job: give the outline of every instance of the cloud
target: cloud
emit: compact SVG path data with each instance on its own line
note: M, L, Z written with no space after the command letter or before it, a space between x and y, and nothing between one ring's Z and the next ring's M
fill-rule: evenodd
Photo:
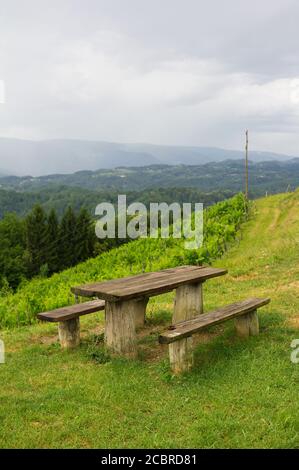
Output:
M0 77L6 84L6 102L0 106L1 136L36 138L75 138L118 141L144 141L153 143L242 147L244 128L250 128L253 145L261 150L268 150L298 154L299 139L297 135L299 95L299 61L297 51L297 31L298 3L291 0L252 1L250 7L236 0L217 1L171 0L146 2L131 0L126 6L120 1L89 0L85 2L64 0L45 3L29 0L23 5L14 0L2 0L6 7L0 20Z

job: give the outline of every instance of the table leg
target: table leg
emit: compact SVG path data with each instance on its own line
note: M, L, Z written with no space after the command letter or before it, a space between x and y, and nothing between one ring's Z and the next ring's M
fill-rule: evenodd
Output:
M105 341L108 348L113 353L134 357L137 355L136 334L136 309L138 312L138 306L136 305L136 301L130 301L126 301L112 302L106 301L105 312Z
M134 305L135 315L135 324L136 328L140 328L144 326L146 317L146 309L149 299L147 298L146 298L139 300L135 301L135 307Z
M174 308L173 319L172 323L174 324L186 320L191 319L202 313L203 313L203 295L202 282L197 284L189 284L181 286L176 289L176 295Z
M177 288L174 308L173 319L172 323L175 324L185 320L191 319L203 313L203 294L202 283L196 284L184 285ZM169 344L169 355L171 368L174 374L179 374L190 370L193 364L193 337L187 337L173 343Z

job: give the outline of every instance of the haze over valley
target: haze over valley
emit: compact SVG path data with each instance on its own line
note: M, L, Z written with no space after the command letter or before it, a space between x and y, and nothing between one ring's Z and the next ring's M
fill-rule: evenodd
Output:
M0 138L0 175L37 176L61 173L71 173L84 170L94 170L122 167L144 166L161 164L174 165L199 165L211 162L220 162L228 159L233 160L244 159L244 150L231 150L213 147L191 146L159 145L136 143L131 144L69 139L60 139L36 141L30 140ZM255 162L270 161L286 161L295 157L272 152L250 151L250 160Z

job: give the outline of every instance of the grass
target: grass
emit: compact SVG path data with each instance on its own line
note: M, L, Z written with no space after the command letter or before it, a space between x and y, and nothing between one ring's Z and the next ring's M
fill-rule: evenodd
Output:
M299 408L298 403L299 365L290 362L290 342L299 336L299 249L299 192L274 196L256 201L251 219L243 226L242 237L215 265L229 268L229 276L206 282L204 292L205 310L251 296L270 296L272 301L270 305L260 310L261 334L243 342L235 337L232 321L213 328L197 336L194 368L192 372L179 378L172 378L168 367L167 349L156 342L158 334L170 320L173 295L169 294L152 299L148 307L149 320L147 328L139 333L139 359L134 361L108 357L103 345L103 317L101 313L82 319L83 342L80 348L71 352L62 352L57 342L56 325L40 324L2 332L7 351L5 364L0 366L0 447L19 448L114 448L118 447L133 448L249 448L299 448Z

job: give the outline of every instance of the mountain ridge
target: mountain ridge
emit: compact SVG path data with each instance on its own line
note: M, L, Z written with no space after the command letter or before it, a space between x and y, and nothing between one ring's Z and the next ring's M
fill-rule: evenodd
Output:
M244 151L224 149L216 147L196 146L164 145L141 143L120 143L90 140L74 139L52 139L35 141L9 138L0 138L0 174L22 176L28 175L37 176L45 176L51 174L67 174L87 170L110 169L120 167L135 167L161 164L176 165L199 165L212 162L218 162L230 159L236 160L244 158ZM284 161L296 158L295 156L263 151L249 151L250 159L255 162L268 161Z

